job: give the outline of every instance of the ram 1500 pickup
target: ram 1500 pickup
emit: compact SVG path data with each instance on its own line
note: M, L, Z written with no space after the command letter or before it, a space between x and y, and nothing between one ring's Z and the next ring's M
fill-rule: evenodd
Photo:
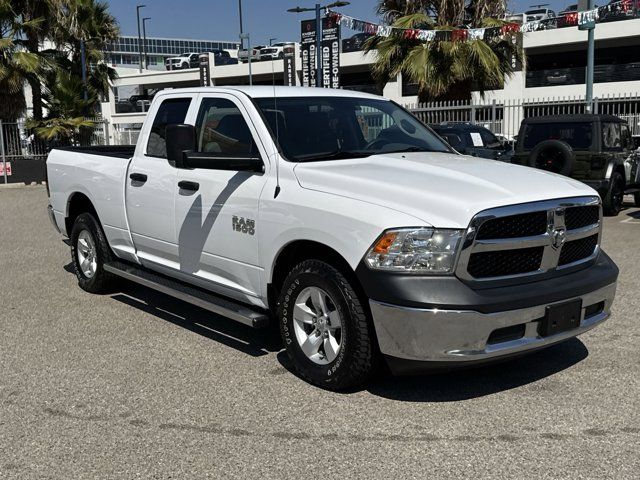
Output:
M581 334L609 318L619 269L601 249L602 207L597 193L585 184L563 176L526 167L460 155L403 108L384 98L350 91L288 87L212 87L161 91L154 98L136 146L54 149L47 160L50 216L56 228L70 238L71 254L80 287L89 292L108 291L121 276L256 328L277 323L291 363L304 379L329 389L351 388L368 380L383 358L394 372L402 373L483 363L531 352Z

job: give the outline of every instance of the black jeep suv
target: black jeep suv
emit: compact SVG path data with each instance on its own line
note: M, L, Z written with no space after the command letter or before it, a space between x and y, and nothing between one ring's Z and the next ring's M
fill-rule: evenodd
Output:
M617 215L622 207L624 193L635 193L636 203L640 200L639 190L640 186L640 154L635 150L629 128L625 120L615 116L598 114L583 114L536 117L525 119L521 125L512 163L531 166L571 177L580 180L596 189L602 198L604 213L610 215Z

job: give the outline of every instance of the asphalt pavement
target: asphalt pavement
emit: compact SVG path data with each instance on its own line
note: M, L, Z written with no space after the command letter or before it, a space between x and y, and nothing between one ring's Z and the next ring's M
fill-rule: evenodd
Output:
M80 291L70 265L69 249L48 221L46 192L42 186L0 190L0 479L82 479L317 478L418 479L461 478L640 478L640 210L629 207L617 217L604 219L604 249L620 266L618 292L610 321L585 335L533 355L499 365L453 373L407 378L379 377L366 389L341 395L316 388L293 376L276 338L135 285L123 284L122 292L101 297Z

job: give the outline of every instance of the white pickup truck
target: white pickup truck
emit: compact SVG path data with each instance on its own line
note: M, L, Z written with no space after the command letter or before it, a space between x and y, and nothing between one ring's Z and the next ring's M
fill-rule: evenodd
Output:
M482 363L519 355L574 337L603 322L610 315L619 269L601 249L601 201L593 189L569 178L526 167L459 155L403 108L384 98L350 91L288 87L221 87L162 91L155 96L136 147L73 148L52 150L47 162L51 218L56 228L68 237L80 287L91 293L109 290L120 276L257 328L278 324L288 356L302 378L329 389L346 389L367 381L383 358L394 373L404 373Z

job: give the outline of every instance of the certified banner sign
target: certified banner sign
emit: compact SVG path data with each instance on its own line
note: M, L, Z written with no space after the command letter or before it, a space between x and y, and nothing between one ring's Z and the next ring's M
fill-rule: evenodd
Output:
M340 84L340 24L332 17L326 17L322 19L322 40L321 44L322 54L322 67L323 73L321 79L316 79L316 25L315 20L306 20L301 22L301 51L302 85L312 87L319 85L326 88L339 88Z

